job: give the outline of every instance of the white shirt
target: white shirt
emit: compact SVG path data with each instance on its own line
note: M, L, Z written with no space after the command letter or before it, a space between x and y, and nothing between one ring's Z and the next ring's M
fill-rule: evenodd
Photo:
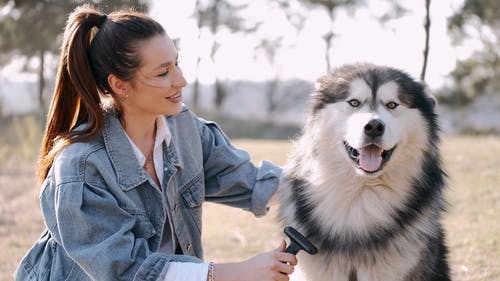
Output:
M164 281L206 281L208 273L208 263L192 263L170 262L168 265L167 273ZM159 117L156 121L156 134L153 152L153 158L156 174L161 185L163 181L163 152L162 143L164 142L169 146L171 139L171 133L164 117ZM144 155L125 132L126 135L131 144L134 153L140 165L144 166L146 159ZM173 240L168 243L169 246L161 248L162 252L166 249L170 248L169 254L173 254ZM164 188L162 185L160 188Z
M156 128L157 128L154 146L153 153L153 160L155 165L155 169L160 185L163 181L163 153L162 144L164 140L168 147L170 143L171 139L171 133L169 129L165 119L161 117L156 120ZM146 157L133 142L127 134L127 137L132 145L133 151L140 165L144 166L146 159Z

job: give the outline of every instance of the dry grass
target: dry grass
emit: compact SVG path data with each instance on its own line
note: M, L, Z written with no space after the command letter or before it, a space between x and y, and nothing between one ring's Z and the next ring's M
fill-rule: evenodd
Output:
M12 280L12 274L20 259L36 240L41 233L43 226L38 200L38 189L35 185L34 172L33 165L18 159L10 159L0 167L0 247L1 251L0 258L0 281Z
M449 178L449 187L447 196L450 206L444 222L447 233L447 243L450 249L449 259L454 280L467 281L477 280L488 281L498 280L500 273L500 224L498 218L500 214L500 156L500 137L483 137L462 136L446 138L442 144L443 159ZM206 256L207 260L226 261L240 260L277 246L281 237L281 230L273 221L274 212L259 220L241 211L213 205L208 205L206 209L204 234ZM271 141L238 140L236 144L250 152L255 162L265 159L270 159L281 165L285 162L285 155L291 147L289 142Z
M497 217L500 213L500 137L474 137L447 137L443 144L443 153L446 169L450 178L447 196L450 203L449 212L445 219L445 224L450 252L449 258L454 280L466 281L473 280L494 281L500 276L500 225ZM18 262L38 236L43 228L37 197L38 190L34 183L33 168L31 162L12 160L2 162L0 168L0 250L0 281L9 280ZM210 204L206 204L204 215L204 239L206 259L218 261L235 261L245 259L259 252L270 250L278 245L281 238L281 230L273 220L274 212L263 218L257 219L245 212L227 207ZM292 147L288 141L271 141L237 140L235 144L249 151L256 163L262 159L268 159L278 164L285 164L286 154Z
M451 205L445 221L445 226L448 233L448 244L451 250L450 259L455 280L498 280L500 273L500 222L498 218L500 214L500 137L461 137L448 139L443 148L445 164L449 174L449 183L448 198Z

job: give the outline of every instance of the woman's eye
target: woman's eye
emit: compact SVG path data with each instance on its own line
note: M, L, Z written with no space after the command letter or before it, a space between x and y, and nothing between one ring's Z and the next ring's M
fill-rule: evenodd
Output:
M386 107L390 109L394 109L399 106L399 104L395 102L388 102L386 105Z
M169 72L166 68L165 70L158 75L158 76L162 77L168 75Z
M355 107L359 107L361 104L359 100L353 99L351 100L350 100L347 102L351 105L349 106Z

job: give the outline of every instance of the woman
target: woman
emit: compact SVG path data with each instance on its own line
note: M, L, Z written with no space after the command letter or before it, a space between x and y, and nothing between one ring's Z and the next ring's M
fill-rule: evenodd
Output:
M266 162L259 167L252 166L247 153L233 147L215 123L199 119L182 104L182 89L187 84L177 63L178 54L171 40L159 24L145 15L137 12L115 12L107 16L88 6L81 6L70 15L65 30L55 90L49 113L37 175L42 184L41 203L46 229L42 236L24 258L16 271L16 280L261 280L287 280L297 262L294 256L284 252L284 243L274 250L238 263L215 264L202 262L201 231L201 206L204 199L246 209L259 216L266 213L268 200L276 191L281 169Z

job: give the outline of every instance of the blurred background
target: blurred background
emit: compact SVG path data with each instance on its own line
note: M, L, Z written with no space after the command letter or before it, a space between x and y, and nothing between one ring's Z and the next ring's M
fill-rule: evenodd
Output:
M61 40L61 33L68 13L78 5L89 1L107 12L120 8L135 8L147 12L164 26L179 48L181 66L189 83L184 95L186 103L198 113L221 122L229 135L235 137L289 138L303 123L308 97L315 80L333 68L346 63L369 62L401 68L416 78L425 81L440 102L441 124L445 133L498 133L500 129L500 70L500 3L495 0L442 0L438 1L388 0L196 0L171 1L167 0L131 1L105 0L95 1L65 0L35 1L0 0L0 117L9 121L17 116L39 115L34 121L43 122L52 91Z
M131 1L109 0L91 1L73 0L0 0L0 250L5 258L0 258L0 280L9 280L18 261L36 239L43 227L38 201L38 189L34 180L34 171L49 102L51 98L63 28L68 15L78 4L91 3L108 13L119 8L132 8L146 12L162 24L179 49L181 66L189 84L184 93L184 102L199 115L219 122L224 130L237 144L250 151L254 160L269 159L284 165L291 142L303 125L309 95L316 79L344 63L369 62L400 68L427 84L439 102L440 123L444 133L444 160L450 176L450 215L446 220L447 230L453 234L450 238L452 268L455 280L495 280L500 274L500 227L497 219L500 209L500 161L497 156L500 150L500 0L191 0L135 0ZM206 227L207 256L214 260L241 258L274 246L277 237L276 224L269 220L259 226L271 239L258 239L255 233L253 219L235 212L222 222L223 228ZM206 214L208 221L216 221L228 212L209 206Z

